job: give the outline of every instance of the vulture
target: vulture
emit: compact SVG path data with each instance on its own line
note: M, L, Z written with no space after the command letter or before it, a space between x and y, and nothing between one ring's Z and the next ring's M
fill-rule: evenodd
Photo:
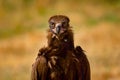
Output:
M47 45L46 47L42 47L39 51L36 58L34 63L32 65L31 76L31 80L91 80L90 73L90 65L88 59L85 54L83 49L79 46L74 47L74 41L73 37L74 37L72 29L69 23L70 21L70 20L67 16L63 15L55 15L51 17L50 17L49 21L48 19L49 27L47 34Z

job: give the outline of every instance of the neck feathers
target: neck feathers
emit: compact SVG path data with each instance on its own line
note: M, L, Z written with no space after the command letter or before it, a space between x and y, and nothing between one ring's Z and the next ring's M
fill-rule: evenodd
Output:
M48 37L47 35L48 41L48 46L54 48L62 48L66 50L67 49L72 50L70 49L74 49L74 42L73 37L73 33L71 29L68 29L68 30L61 34L60 34L57 36L54 34L49 30L48 31Z

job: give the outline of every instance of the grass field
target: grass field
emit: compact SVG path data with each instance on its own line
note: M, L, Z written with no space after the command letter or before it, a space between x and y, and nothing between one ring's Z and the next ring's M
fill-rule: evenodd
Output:
M91 1L85 0L65 0L67 1L62 0L57 2L58 1L52 0L44 0L42 4L40 0L23 0L19 1L11 0L1 0L0 11L0 76L0 80L30 80L30 76L31 66L35 59L38 51L41 47L46 46L47 46L47 40L46 38L48 26L48 21L49 17L55 14L63 14L69 16L71 21L70 23L73 28L75 45L79 45L84 49L87 56L90 62L91 70L91 75L92 79L90 80L120 80L120 60L119 62L120 54L120 0L113 1L111 0L89 0Z

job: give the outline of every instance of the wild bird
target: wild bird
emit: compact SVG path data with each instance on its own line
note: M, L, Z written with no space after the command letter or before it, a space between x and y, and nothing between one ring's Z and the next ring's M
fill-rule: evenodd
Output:
M80 46L74 47L74 43L73 34L71 27L69 24L70 21L68 17L63 15L57 15L50 17L50 19L48 20L49 24L49 28L47 37L48 41L48 43L47 47L44 47L40 49L36 59L32 66L31 76L31 80L90 80L90 65L88 60L83 50Z

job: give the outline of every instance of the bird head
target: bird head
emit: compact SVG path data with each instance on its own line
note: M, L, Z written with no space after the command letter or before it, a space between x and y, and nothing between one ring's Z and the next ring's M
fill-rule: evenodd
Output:
M49 21L47 22L49 22L49 26L52 33L56 35L57 35L64 33L67 29L68 31L69 25L69 21L70 21L68 17L63 15L56 15L51 17L50 17Z

